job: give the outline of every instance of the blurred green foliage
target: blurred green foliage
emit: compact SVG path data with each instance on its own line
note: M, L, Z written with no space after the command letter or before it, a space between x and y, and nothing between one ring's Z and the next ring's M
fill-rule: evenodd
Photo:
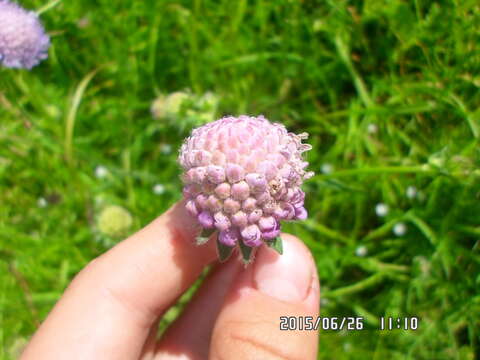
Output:
M89 261L111 246L96 229L100 210L107 205L121 205L133 216L132 232L148 223L182 195L176 153L189 128L151 118L150 105L157 96L187 89L200 96L211 91L219 97L218 114L262 114L296 132L308 131L314 150L307 155L316 176L305 184L310 219L284 227L304 240L314 254L322 284L322 316L364 316L364 331L321 331L319 359L476 359L480 352L480 108L480 31L480 7L477 0L363 0L326 0L228 1L197 0L127 1L87 0L79 2L54 1L41 17L53 40L49 59L30 72L0 69L0 356L11 358L49 311L74 275ZM378 331L381 316L418 316L421 320L417 331ZM376 204L388 204L389 212L381 218L375 212ZM21 2L24 6L37 9L49 4L35 0ZM407 233L397 237L392 229L403 222Z

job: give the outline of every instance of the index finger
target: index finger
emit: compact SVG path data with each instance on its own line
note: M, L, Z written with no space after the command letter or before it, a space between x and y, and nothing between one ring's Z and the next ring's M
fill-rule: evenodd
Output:
M215 259L215 247L212 241L200 247L195 245L193 238L199 230L194 221L185 211L184 203L180 202L154 221L92 262L78 274L37 332L23 354L22 359L58 359L71 358L74 353L78 358L129 359L139 356L150 329L154 322L171 304L200 274L204 266Z

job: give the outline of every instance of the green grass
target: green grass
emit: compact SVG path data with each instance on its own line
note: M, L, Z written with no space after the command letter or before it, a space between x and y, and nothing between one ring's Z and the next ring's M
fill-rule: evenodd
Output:
M151 119L150 102L159 94L188 89L199 95L211 90L221 98L217 114L263 114L297 132L309 131L314 149L307 155L316 176L305 184L310 219L284 228L302 238L314 253L322 285L322 316L364 316L364 331L321 331L319 359L478 359L480 352L480 50L480 8L476 0L415 1L387 0L347 1L343 0L211 1L56 1L41 16L53 39L49 59L30 72L0 69L0 356L9 358L17 345L29 337L54 304L74 275L90 260L112 246L95 227L99 212L106 203L124 206L133 216L132 232L146 224L181 196L176 150L186 134L177 124ZM418 316L421 320L417 331L377 331L381 316ZM386 217L377 217L374 207L383 202L391 208ZM392 227L401 222L408 227L405 236L395 236ZM49 4L32 0L21 3L37 10ZM98 165L108 168L108 176L100 179L94 175ZM157 196L151 191L155 183L165 184L166 192ZM405 195L409 186L414 186L420 195L412 199ZM169 155L161 151L161 144L170 144L173 150ZM368 251L364 257L355 255L361 245Z

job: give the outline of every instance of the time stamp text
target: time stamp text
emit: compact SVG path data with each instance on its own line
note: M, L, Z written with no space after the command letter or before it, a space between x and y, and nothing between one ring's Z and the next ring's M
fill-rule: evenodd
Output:
M307 330L305 331L328 330L338 331L345 330L349 331L364 330L364 317L328 317L296 316L280 316L280 330ZM378 330L417 330L419 325L419 318L414 316L412 317L380 317L379 320Z

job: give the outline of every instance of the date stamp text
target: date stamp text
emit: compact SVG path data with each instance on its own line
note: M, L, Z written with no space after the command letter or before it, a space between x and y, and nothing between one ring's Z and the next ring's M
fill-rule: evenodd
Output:
M340 330L355 331L364 330L364 317L330 317L294 316L280 316L280 330L291 330L289 331L301 330L310 331L325 330L342 331ZM380 317L379 319L378 330L414 330L418 329L419 323L419 318L414 316L412 317Z

